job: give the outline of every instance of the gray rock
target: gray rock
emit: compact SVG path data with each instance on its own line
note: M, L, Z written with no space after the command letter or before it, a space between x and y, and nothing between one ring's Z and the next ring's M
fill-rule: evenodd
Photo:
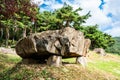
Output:
M78 63L82 65L84 68L87 64L87 60L86 57L82 56L83 57L77 57L76 60L77 65Z
M16 50L17 54L24 58L35 57L32 55L42 56L52 55L51 54L62 56L65 57L70 57L79 56L83 54L85 40L82 32L78 31L75 30L75 29L68 27L67 28L59 30L52 30L46 31L39 33L34 34L24 38L19 41L16 46Z
M102 55L100 56L105 56L106 54L104 49L102 48L96 48L92 51L97 52L95 53Z
M0 47L0 51L1 53L10 54L16 54L15 50L11 48Z
M47 61L47 65L54 66L58 67L62 65L62 57L60 56L52 55L54 56L50 56Z
M18 55L25 59L26 58L30 58L42 60L48 59L50 57L55 55L58 56L62 56L62 58L68 58L73 57L86 56L86 54L90 45L90 40L84 38L84 37L83 33L74 29L75 28L66 27L66 28L59 30L50 30L39 33L36 33L26 37L18 41L17 45L16 43L16 48L15 48ZM49 64L48 62L49 65L50 62L49 61L54 61L50 59L53 59L53 57L48 60ZM59 57L58 59L55 59L59 61ZM56 63L55 60L54 62Z

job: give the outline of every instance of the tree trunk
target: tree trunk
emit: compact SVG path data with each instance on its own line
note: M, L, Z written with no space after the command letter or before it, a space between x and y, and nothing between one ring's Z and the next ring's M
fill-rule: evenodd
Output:
M3 28L0 28L1 35L0 38L1 40L3 36Z
M34 23L35 31L36 34L37 30L37 29L35 24Z
M23 37L26 37L26 28L24 28L23 31Z
M18 31L17 27L14 27L13 32L14 30L14 33L12 37L12 44L14 44L15 40L15 36L17 35L17 31Z
M29 34L30 32L30 36L33 32L31 27L30 30Z
M8 27L4 28L6 29L6 47L8 47L9 35L10 37L9 32L9 28Z
M70 23L67 19L66 24L65 28L66 27L70 27L69 23L70 25Z
M1 31L0 36L0 42L2 41L3 35L3 28L0 28L0 33ZM0 43L0 45L1 47L2 43Z

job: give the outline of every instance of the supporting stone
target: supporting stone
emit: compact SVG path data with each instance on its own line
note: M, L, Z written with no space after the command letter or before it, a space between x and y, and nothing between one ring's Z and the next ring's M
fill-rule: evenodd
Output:
M55 66L58 67L62 65L62 56L53 55L49 57L47 61L47 65L51 66Z
M84 68L87 64L87 60L86 57L82 56L81 57L77 57L76 59L76 63L79 64L81 64Z

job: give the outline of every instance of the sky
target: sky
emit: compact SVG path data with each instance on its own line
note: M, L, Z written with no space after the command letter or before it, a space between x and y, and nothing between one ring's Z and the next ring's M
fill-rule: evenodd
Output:
M64 3L65 2L70 5L75 9L79 8L80 6L83 10L80 12L78 13L81 15L87 14L90 10L92 16L85 22L87 23L83 25L93 25L98 24L99 26L99 28L102 32L107 33L114 37L116 37L120 36L120 0L34 0L35 3L39 6L41 11L45 11L45 10L49 11L53 11L54 10L62 7Z

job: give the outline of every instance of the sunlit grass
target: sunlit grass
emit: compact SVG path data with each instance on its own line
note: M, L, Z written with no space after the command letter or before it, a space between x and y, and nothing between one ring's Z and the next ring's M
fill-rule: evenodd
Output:
M93 55L92 53L88 61L88 67L90 68L94 68L108 73L113 74L113 75L118 77L120 80L120 56L116 54L117 55L109 54L105 55L107 56L101 56L97 54L94 53Z
M76 59L77 58L65 58L67 59L62 59L62 62L74 63L75 63Z
M44 64L25 64L21 63L21 59L20 57L16 55L6 54L1 54L0 52L0 80L99 80L119 80L120 78L120 56L116 55L109 54L105 56L101 56L96 54L92 52L92 53L88 58L88 64L86 68L84 68L79 64L75 64L76 58L70 58L61 60L66 63L68 63L58 68L54 67L50 67ZM119 78L116 78L117 77Z
M16 63L22 60L21 59L18 55L7 54L4 54L0 53L0 61L3 62L11 62Z
M87 64L90 66L88 67L93 67L98 69L101 70L111 73L114 75L118 76L120 79L120 63L112 61L107 62L101 61L97 61L97 63L91 63Z
M119 78L120 80L120 56L116 54L107 54L106 56L102 56L97 54L93 52L91 52L89 57L87 58L88 60L87 68L91 70L91 69L98 70L102 71L103 72L109 73ZM75 60L77 59L73 58L69 58L67 59L63 59L64 62L75 63Z

